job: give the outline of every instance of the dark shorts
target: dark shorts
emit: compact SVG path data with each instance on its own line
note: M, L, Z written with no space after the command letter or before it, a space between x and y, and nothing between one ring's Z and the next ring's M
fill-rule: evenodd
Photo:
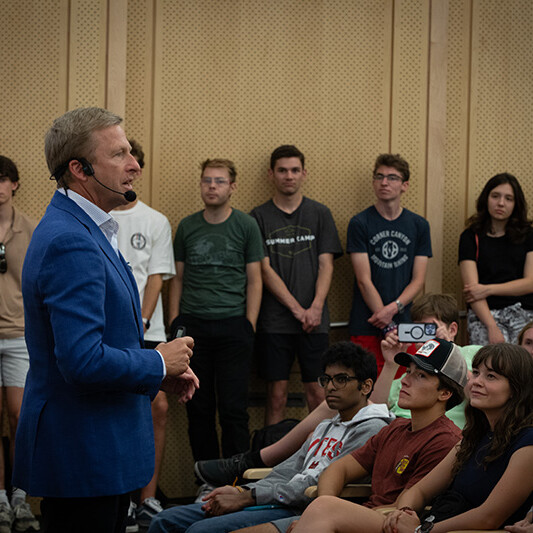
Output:
M259 359L259 376L268 381L274 381L289 380L291 367L297 355L303 383L313 382L323 373L322 362L322 356L329 345L329 337L328 333L307 334L302 332L294 334L260 333L256 334L256 349Z

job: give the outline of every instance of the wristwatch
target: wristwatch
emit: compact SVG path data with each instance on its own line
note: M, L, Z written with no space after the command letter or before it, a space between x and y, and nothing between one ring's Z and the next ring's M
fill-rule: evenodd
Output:
M142 321L144 325L146 330L148 330L149 329L151 324L149 319L143 317L142 320Z
M414 533L427 533L431 531L433 529L434 525L435 516L433 515L429 515L421 525L417 526Z
M402 302L398 299L395 302L397 306L398 312L398 313L402 313L404 311L405 307Z

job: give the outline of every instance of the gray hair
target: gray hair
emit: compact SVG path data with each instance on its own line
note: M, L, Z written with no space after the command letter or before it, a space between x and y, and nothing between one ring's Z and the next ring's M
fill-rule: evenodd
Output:
M55 120L45 136L45 156L49 170L56 179L59 187L63 186L69 182L71 177L68 167L68 163L71 159L80 158L90 159L93 154L95 148L92 135L95 131L118 125L122 122L122 118L107 110L96 107L74 109L64 114Z

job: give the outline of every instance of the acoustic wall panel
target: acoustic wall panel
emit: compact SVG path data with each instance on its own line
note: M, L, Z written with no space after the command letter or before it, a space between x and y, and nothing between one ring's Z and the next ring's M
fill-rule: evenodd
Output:
M107 0L71 0L70 5L69 52L69 70L68 109L90 106L105 106L106 101L106 67L107 41Z
M447 104L445 177L444 184L444 214L443 237L444 241L443 268L443 292L454 294L461 306L462 294L459 269L457 265L459 236L464 228L466 205L467 156L468 136L468 120L469 104L468 97L470 66L471 6L462 0L450 0L449 7L448 46Z
M429 0L395 0L394 5L393 53L391 128L391 151L400 153L410 164L411 176L409 190L405 193L403 202L406 207L418 214L425 215L425 177L428 77L429 25Z
M21 187L15 196L15 203L20 209L36 219L41 218L55 185L48 180L49 175L44 158L43 141L45 133L54 117L62 113L66 106L66 79L67 71L65 63L67 52L66 34L68 18L67 2L63 0L51 0L47 2L38 2L23 0L16 2L3 0L0 5L2 14L2 30L0 34L0 55L2 67L2 96L0 100L0 122L2 126L0 134L0 153L12 159L19 169Z
M154 0L128 0L126 92L125 96L126 118L126 133L129 138L133 138L140 143L145 154L145 165L141 179L135 185L135 189L140 199L156 208L158 207L152 200L152 190L159 186L159 180L153 178L152 136L153 118L153 51L154 29Z
M530 31L533 26L533 3L526 0L511 0L504 2L493 0L473 2L472 82L471 89L471 116L468 214L472 214L475 200L490 177L501 172L510 172L518 178L531 202L533 191L533 185L528 155L533 149L533 134L530 126L533 120L533 98L531 90L533 79L533 48L528 44Z

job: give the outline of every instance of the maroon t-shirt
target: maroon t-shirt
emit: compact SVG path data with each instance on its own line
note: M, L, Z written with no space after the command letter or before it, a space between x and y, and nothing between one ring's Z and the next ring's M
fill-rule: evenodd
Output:
M398 418L369 439L366 444L351 453L361 466L372 475L372 496L364 505L368 507L373 507L392 504L403 490L412 486L423 477L438 464L461 438L461 430L449 419L444 415L427 426L415 432L411 431L411 420Z

